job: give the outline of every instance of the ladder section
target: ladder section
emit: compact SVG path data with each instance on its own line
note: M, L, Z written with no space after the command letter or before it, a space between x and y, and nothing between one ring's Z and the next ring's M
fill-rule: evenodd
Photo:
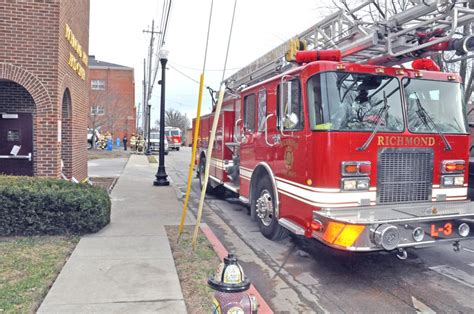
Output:
M336 49L341 51L342 59L346 62L392 65L406 62L444 50L456 50L446 45L440 46L453 38L458 27L463 26L474 20L474 10L467 9L467 1L451 0L420 0L418 4L405 11L388 17L374 0L368 0L352 10L340 10L330 15L301 33L295 36L298 45L297 50L321 50ZM229 77L226 81L229 88L233 89L248 86L282 72L295 65L291 62L291 57L287 55L290 45L295 43L294 39L290 39Z

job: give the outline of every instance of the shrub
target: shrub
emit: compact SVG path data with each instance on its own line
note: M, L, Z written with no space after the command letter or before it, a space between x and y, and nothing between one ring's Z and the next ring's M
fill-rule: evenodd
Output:
M62 180L48 178L0 176L0 235L31 235L46 234L50 235L69 234L84 234L98 231L110 222L111 203L108 194L104 189L84 184L77 184Z

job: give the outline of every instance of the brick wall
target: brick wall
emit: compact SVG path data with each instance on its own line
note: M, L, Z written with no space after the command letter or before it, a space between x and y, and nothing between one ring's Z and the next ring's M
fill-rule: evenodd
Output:
M100 68L90 67L89 80L101 80L105 81L105 90L90 90L90 107L97 106L103 106L105 111L104 115L98 116L91 116L89 120L89 127L96 126L100 126L101 132L111 132L114 140L118 137L122 140L125 135L130 138L131 134L136 132L136 109L134 104L135 98L134 89L134 69L123 67L124 69L111 67L105 68Z
M62 107L65 90L68 89L70 93L71 102L69 110L69 114L63 114L62 132L63 142L70 143L69 145L63 143L63 157L65 168L65 174L69 177L73 176L79 180L81 180L87 177L87 134L88 90L88 74L87 67L83 65L86 70L86 77L84 81L74 72L68 64L69 54L73 53L75 57L79 59L78 55L74 51L65 37L65 24L68 24L85 52L89 55L89 13L90 7L89 0L69 0L61 2L59 38L59 79L58 92L60 96L59 102L59 106Z
M0 76L0 80L9 80L17 83L26 89L34 101L36 112L33 123L34 135L34 174L40 176L59 176L61 172L61 155L68 159L66 172L80 180L87 177L86 130L87 86L87 80L82 80L68 65L69 52L74 52L64 35L65 23L68 23L86 52L88 52L89 14L89 0L0 0ZM59 124L63 124L69 132L71 152L62 155L62 146L58 138ZM63 116L62 112L63 94L67 87L71 93L71 112L70 119L60 123Z

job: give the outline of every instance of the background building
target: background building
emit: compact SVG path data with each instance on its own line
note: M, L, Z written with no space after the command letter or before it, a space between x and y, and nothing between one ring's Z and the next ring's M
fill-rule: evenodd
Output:
M106 132L110 132L115 140L118 136L121 140L125 136L130 137L132 133L136 133L136 109L134 104L135 98L134 89L134 69L129 67L97 60L94 56L89 56L89 82L90 94L89 101L90 105L89 116L89 128L94 129L99 129L102 133Z
M29 175L59 177L62 173L69 178L74 177L79 180L87 178L87 154L85 141L87 128L88 96L87 74L89 31L89 0L54 0L44 1L24 0L20 1L0 0L0 159L0 174Z

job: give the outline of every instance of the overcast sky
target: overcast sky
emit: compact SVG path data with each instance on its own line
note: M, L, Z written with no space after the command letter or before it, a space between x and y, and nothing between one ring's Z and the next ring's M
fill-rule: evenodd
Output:
M91 0L90 25L90 42L89 55L95 55L98 60L120 64L135 68L135 97L137 107L142 98L143 60L147 55L150 34L144 34L143 30L151 27L151 20L155 18L155 27L159 24L164 0ZM303 31L318 21L321 14L321 2L317 0L238 0L226 74L226 78L239 68L246 65L289 38ZM202 70L210 5L212 0L173 0L166 41L166 48L169 52L166 82L166 108L175 108L193 118L196 114L198 87L199 76ZM205 85L218 89L222 75L234 1L230 0L214 0L214 4L205 77ZM160 85L155 84L152 101L152 122L158 118L160 101ZM203 106L203 114L210 112L210 99L206 91Z

